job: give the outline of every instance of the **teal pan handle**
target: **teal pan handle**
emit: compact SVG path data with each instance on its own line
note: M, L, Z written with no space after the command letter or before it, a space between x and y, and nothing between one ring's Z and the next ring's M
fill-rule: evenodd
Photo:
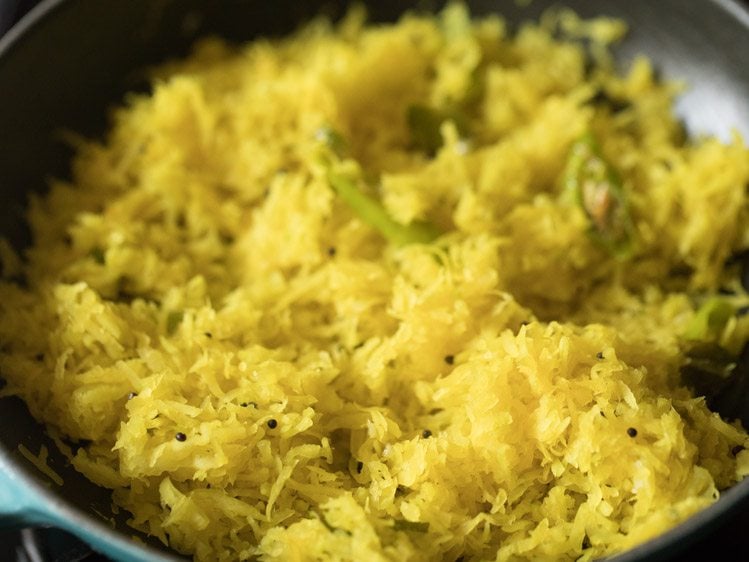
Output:
M38 501L32 489L27 487L23 478L19 476L17 469L10 466L7 458L0 457L0 528L20 528L48 523L49 518L45 511L42 503Z
M59 528L76 536L87 543L96 551L117 562L185 562L185 558L159 552L115 530L72 507L48 489L41 480L31 476L6 454L0 454L0 529L8 529L39 526Z

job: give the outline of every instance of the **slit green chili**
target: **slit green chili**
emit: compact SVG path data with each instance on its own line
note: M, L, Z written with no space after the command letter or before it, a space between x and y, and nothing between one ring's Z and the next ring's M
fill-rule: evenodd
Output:
M593 240L618 258L625 258L631 255L634 245L634 228L622 182L617 172L604 158L594 136L589 132L572 145L563 177L564 190L571 195L576 203L582 208L589 222L589 234Z
M424 221L417 221L406 225L395 221L387 212L381 203L362 192L354 181L347 177L336 172L331 169L328 173L328 181L341 199L365 222L377 230L387 239L394 244L401 245L416 243L429 243L436 239L440 234L434 225Z

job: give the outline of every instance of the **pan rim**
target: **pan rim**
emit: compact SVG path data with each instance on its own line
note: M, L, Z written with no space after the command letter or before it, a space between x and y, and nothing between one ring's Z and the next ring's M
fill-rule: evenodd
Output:
M123 532L115 530L95 518L89 513L69 503L53 491L47 488L21 463L16 461L11 450L0 443L0 468L31 494L35 503L45 506L45 512L39 516L39 523L57 526L74 533L85 533L87 542L91 537L102 537L101 545L116 546L119 551L142 560L169 562L185 561L184 557L161 552L148 545L136 543ZM607 559L611 562L635 562L681 551L701 537L707 535L744 505L749 504L749 476L724 492L717 502L695 514L672 529L631 549ZM0 38L0 65L35 27L74 0L41 0ZM749 9L738 0L708 0L714 9L722 11L735 20L749 33Z

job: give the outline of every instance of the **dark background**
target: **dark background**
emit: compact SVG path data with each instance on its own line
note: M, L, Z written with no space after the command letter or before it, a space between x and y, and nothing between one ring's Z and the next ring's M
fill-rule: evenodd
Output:
M27 562L106 562L106 558L93 553L84 546L68 536L56 531L35 531L31 533L27 530L23 536L19 531L0 531L0 562L22 561ZM687 561L721 560L729 562L749 561L749 508L746 511L725 524L714 533L690 549L688 554L677 559ZM37 0L0 0L0 36L39 1ZM33 552L35 546L41 547L41 551ZM741 0L748 8L749 0ZM749 52L746 58L749 62Z

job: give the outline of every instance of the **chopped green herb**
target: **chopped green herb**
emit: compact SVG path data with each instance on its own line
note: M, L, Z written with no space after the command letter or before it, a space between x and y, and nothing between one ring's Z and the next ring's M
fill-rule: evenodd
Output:
M429 528L429 522L416 522L398 519L395 519L393 527L395 531L415 532L424 533L428 532Z
M590 223L590 237L618 258L626 258L630 256L634 245L634 229L621 180L615 170L604 159L593 135L589 133L573 144L563 176L564 189L584 211Z
M440 233L434 226L429 223L420 221L405 225L392 219L382 205L374 199L361 192L354 181L330 170L328 174L328 179L331 185L337 193L362 220L377 230L391 242L400 245L415 243L429 243L438 237Z
M736 308L724 299L717 297L711 297L698 309L686 329L684 335L685 338L691 340L706 340L717 339L720 335L729 319L736 314Z
M174 334L174 333L182 321L184 317L184 313L181 311L173 311L168 314L167 319L166 326L167 334L170 335Z

